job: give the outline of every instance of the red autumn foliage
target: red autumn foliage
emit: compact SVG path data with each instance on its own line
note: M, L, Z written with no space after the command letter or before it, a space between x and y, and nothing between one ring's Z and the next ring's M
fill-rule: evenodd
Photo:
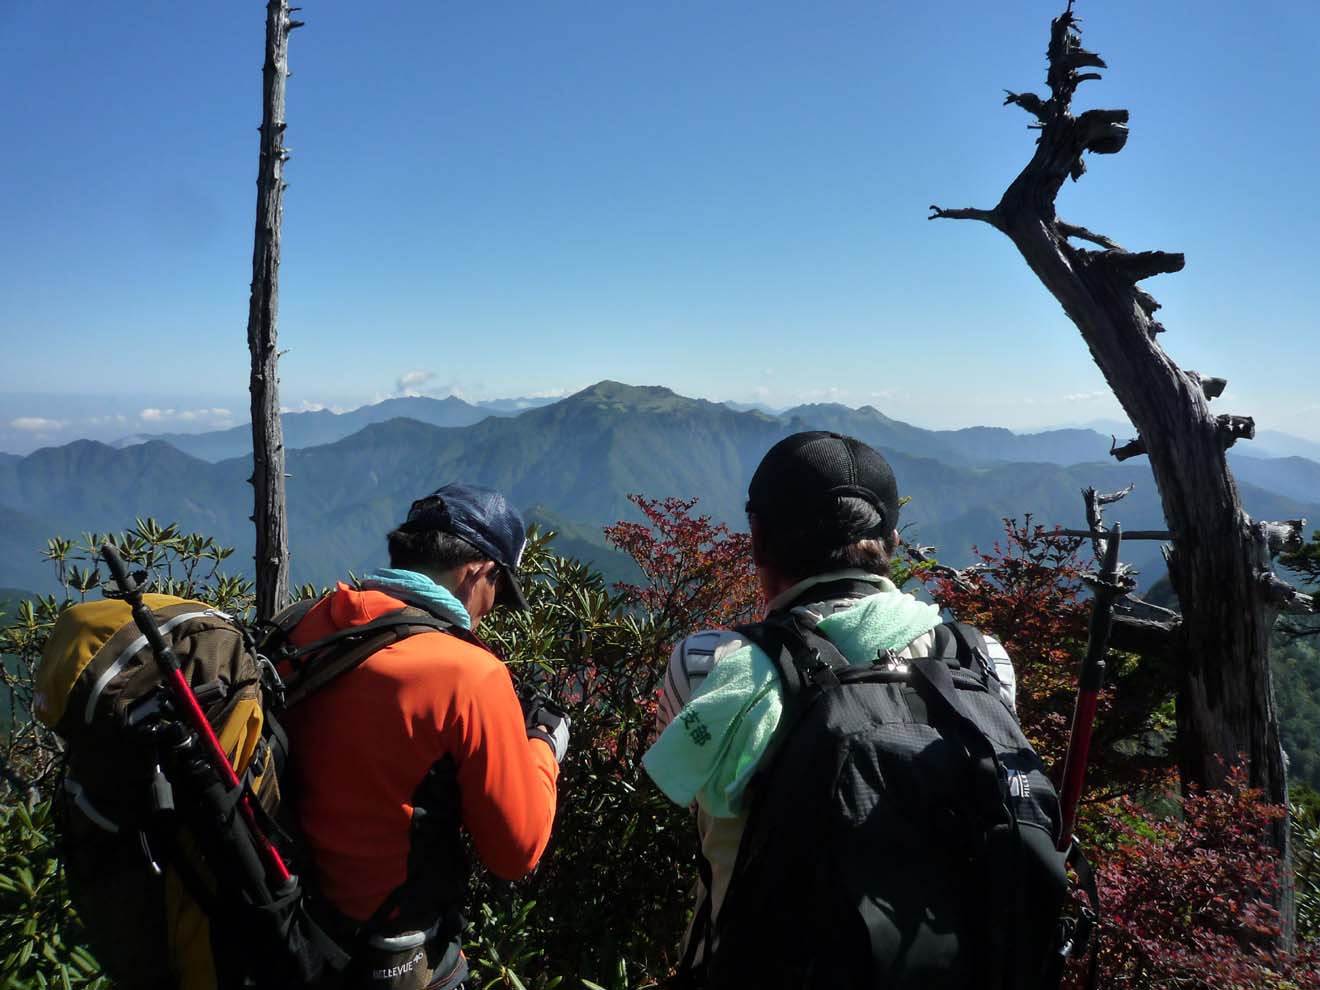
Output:
M1267 830L1285 811L1261 801L1261 793L1248 787L1241 767L1231 770L1226 790L1190 792L1184 799L1179 817L1157 818L1125 797L1092 812L1092 831L1108 831L1107 849L1099 851L1098 883L1103 909L1097 952L1101 987L1138 987L1151 990L1230 988L1269 990L1288 987L1320 989L1320 944L1302 945L1294 956L1274 952L1268 947L1279 934L1279 920L1270 902L1276 883L1272 849L1266 841ZM1080 972L1073 973L1073 988L1084 986Z
M700 629L728 627L757 617L760 604L759 590L751 564L750 535L731 531L724 523L714 523L708 514L692 515L698 500L677 498L653 499L632 493L627 497L647 518L647 524L623 521L604 529L609 542L632 557L644 575L646 583L640 586L621 583L618 587L635 604L647 611L658 625L671 631L674 639Z
M1090 605L1083 579L1085 564L1079 553L1081 540L1054 537L1028 515L1022 523L1006 518L1004 536L989 552L975 551L979 561L960 582L934 572L920 572L936 601L962 620L993 634L1003 643L1015 667L1018 682L1017 711L1026 736L1056 776L1061 773L1077 688L1077 678L1086 644ZM1161 658L1142 658L1110 651L1106 689L1100 695L1088 773L1089 801L1159 785L1172 761L1163 743L1169 730L1174 679Z

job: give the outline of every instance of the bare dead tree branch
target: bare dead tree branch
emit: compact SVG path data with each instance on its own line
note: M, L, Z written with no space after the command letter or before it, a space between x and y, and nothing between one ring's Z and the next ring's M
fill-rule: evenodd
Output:
M1220 397L1224 392L1227 386L1227 380L1222 378L1202 376L1199 372L1187 371L1186 375L1199 385L1205 398L1209 400Z
M1111 270L1116 278L1134 283L1161 274L1175 273L1182 270L1185 265L1185 256L1180 253L1169 253L1158 251L1128 252L1114 249L1099 256L1101 262Z
M1124 250L1119 245L1107 237L1102 235L1096 234L1080 226L1059 221L1058 230L1066 237L1088 241L1108 250L1120 251Z
M1095 540L1102 540L1107 537L1107 532L1098 532L1094 530L1076 529L1060 529L1055 531L1043 534L1044 538L1077 538ZM1124 542L1139 540L1168 541L1174 539L1174 534L1166 530L1134 530L1130 532L1124 532L1122 538Z
M1153 276L1180 271L1186 261L1181 253L1156 250L1131 252L1057 217L1056 199L1064 181L1084 175L1087 155L1118 153L1127 144L1129 112L1103 108L1072 114L1072 98L1080 83L1098 78L1104 59L1081 46L1080 25L1070 4L1051 24L1046 81L1051 95L1045 100L1010 91L1008 100L1033 114L1039 131L1031 157L992 209L950 210L932 207L931 219L982 219L1004 233L1078 328L1090 352L1136 430L1138 439L1120 447L1115 437L1112 453L1119 459L1148 454L1172 542L1166 551L1170 577L1183 609L1183 620L1168 633L1168 650L1178 674L1178 756L1183 782L1218 787L1239 753L1246 756L1249 779L1274 804L1286 803L1287 783L1269 675L1269 635L1280 608L1299 608L1303 600L1260 575L1269 572L1268 535L1256 536L1226 462L1226 447L1255 433L1249 417L1218 417L1210 412L1209 399L1223 392L1223 383L1183 372L1158 343L1162 327L1153 317L1160 304L1137 284ZM1278 853L1279 896L1275 906L1286 923L1281 943L1291 945L1292 885L1285 823L1274 826L1269 839ZM1087 241L1103 250L1079 247L1069 240Z
M979 565L973 565L960 570L938 562L932 555L937 548L930 546L909 545L905 545L905 551L908 558L916 564L926 565L930 572L949 580L962 591L970 591L974 589L973 580L976 572L983 568Z
M1253 418L1249 417L1230 415L1221 415L1216 417L1221 441L1225 449L1234 445L1238 439L1254 439L1255 433L1255 427Z
M1181 613L1154 604L1132 594L1116 605L1116 609L1133 618L1154 621L1164 624L1181 623Z
M1181 616L1169 621L1140 618L1117 612L1112 619L1110 644L1116 649L1148 656L1163 656L1168 654L1172 640L1181 624Z
M1303 518L1277 522L1264 522L1260 523L1265 529L1270 555L1299 551L1305 544L1304 531L1307 525L1307 520Z
M933 214L927 219L970 219L983 221L998 226L994 211L975 208L964 208L944 209L932 204L930 208Z
M1313 597L1299 591L1288 582L1280 578L1272 571L1263 571L1258 577L1267 597L1282 611L1291 614L1307 615L1316 613L1316 603Z
M1119 462L1148 453L1144 441L1139 437L1135 438L1122 445L1118 445L1115 437L1111 436L1111 447L1109 453Z
M263 109L250 304L247 332L251 361L251 419L253 439L253 470L255 542L255 592L258 618L268 619L287 604L289 576L283 433L280 416L277 342L278 286L284 184L283 167L290 154L284 144L288 41L290 32L304 23L292 20L287 0L270 0L267 5L266 52L263 68Z
M1154 313L1163 307L1152 295L1139 287L1135 287L1134 293L1137 303L1145 314L1150 318Z

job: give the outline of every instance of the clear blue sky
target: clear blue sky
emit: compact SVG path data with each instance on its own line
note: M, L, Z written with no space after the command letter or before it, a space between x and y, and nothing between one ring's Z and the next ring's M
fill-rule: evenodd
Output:
M742 2L304 3L307 26L293 35L280 326L285 404L354 405L411 388L481 398L567 391L603 378L670 386L685 394L783 405L830 397L932 427L988 423L1026 429L1118 414L1076 331L1002 236L980 224L926 221L926 204L991 206L1032 151L1025 113L1000 106L1003 87L1043 89L1043 48L1061 0L929 4ZM0 1L0 128L6 137L0 257L0 451L48 438L110 430L196 428L245 419L247 313L264 19L261 0L199 4ZM1180 364L1231 380L1222 411L1254 415L1259 425L1320 440L1317 210L1320 4L1081 0L1086 42L1111 64L1105 80L1085 86L1079 104L1129 107L1133 136L1122 155L1092 160L1090 174L1060 197L1060 214L1133 247L1186 251L1187 271L1146 283L1165 305L1165 345Z

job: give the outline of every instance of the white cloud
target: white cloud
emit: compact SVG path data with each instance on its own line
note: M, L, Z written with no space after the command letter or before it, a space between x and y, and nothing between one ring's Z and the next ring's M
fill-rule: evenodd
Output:
M229 409L218 407L186 410L166 409L148 407L139 411L139 417L144 423L158 424L170 422L197 423L215 426L232 425L233 415Z
M304 399L296 406L282 406L280 412L284 414L307 412L329 411L335 414L340 414L349 411L351 407L317 402Z
M10 421L10 427L21 431L38 433L49 432L61 429L65 425L63 421L41 417L18 417Z
M396 393L407 396L414 396L419 394L419 387L435 379L436 375L433 371L416 370L403 373L396 382Z
M1112 393L1107 389L1086 392L1072 393L1062 396L1063 401L1068 402L1081 402L1094 401L1110 397Z

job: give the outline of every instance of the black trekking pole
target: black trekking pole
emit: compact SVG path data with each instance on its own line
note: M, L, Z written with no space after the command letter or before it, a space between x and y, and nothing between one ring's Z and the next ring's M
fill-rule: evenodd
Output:
M201 741L208 762L229 794L242 786L186 678L177 657L165 642L153 614L143 601L141 589L127 570L124 562L115 548L107 542L100 551L124 599L130 604L135 624L147 640L160 667L166 671L170 692L183 715L184 721ZM266 871L273 880L273 886L276 891L286 888L293 879L281 856L259 826L247 795L242 793L236 802Z
M1121 541L1121 527L1116 523L1112 530L1100 536L1107 541L1104 558L1099 574L1084 579L1092 589L1094 596L1087 649L1080 673L1078 694L1065 759L1060 791L1061 799L1062 827L1058 847L1059 851L1067 851L1070 847L1087 766L1099 691L1103 686L1106 666L1105 659L1112 622L1114 602L1129 590L1119 579L1119 553Z

